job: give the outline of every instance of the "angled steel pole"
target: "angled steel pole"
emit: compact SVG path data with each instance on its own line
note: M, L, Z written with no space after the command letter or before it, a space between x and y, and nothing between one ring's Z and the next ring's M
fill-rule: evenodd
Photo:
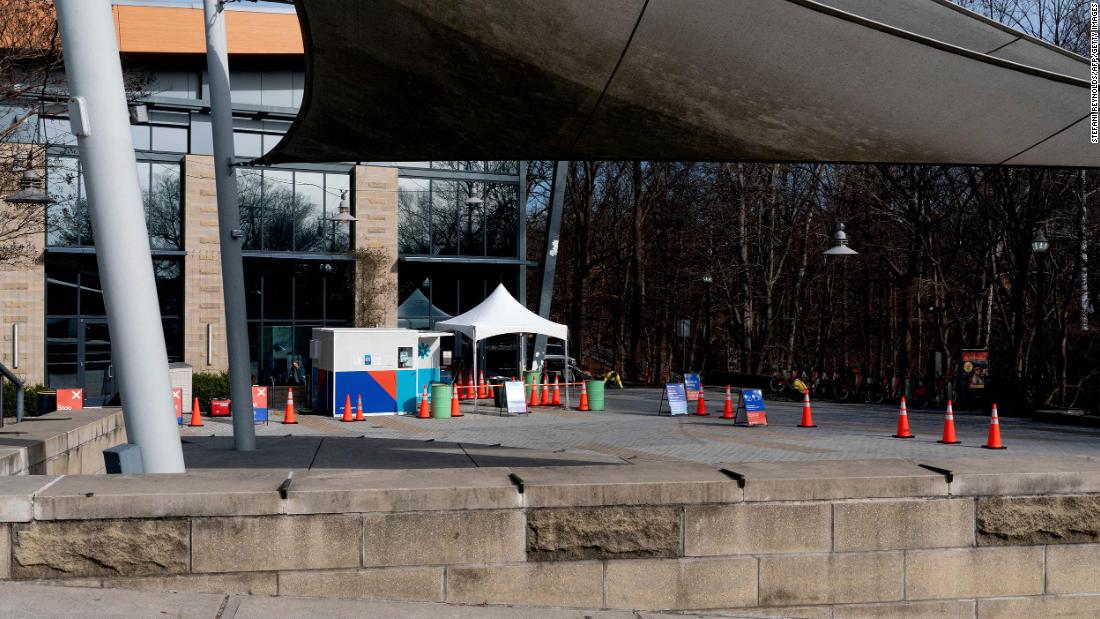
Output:
M256 449L251 393L251 376L242 255L243 236L241 232L237 180L235 175L232 109L225 24L222 2L218 0L204 0L204 8L210 102L219 225L219 234L229 368L231 405L235 450L252 451Z
M183 473L184 461L174 410L164 336L130 128L128 110L110 0L55 0L70 98L69 115L73 133L76 137L95 240L97 261L112 343L112 359L118 370L124 417L129 442L139 446L144 473Z
M541 317L549 319L552 300L560 233L560 229L568 171L569 161L556 161L555 165L548 208L546 241L544 250L542 278L538 313ZM536 335L531 370L541 370L545 358L547 339L546 335ZM568 368L568 358L564 365Z

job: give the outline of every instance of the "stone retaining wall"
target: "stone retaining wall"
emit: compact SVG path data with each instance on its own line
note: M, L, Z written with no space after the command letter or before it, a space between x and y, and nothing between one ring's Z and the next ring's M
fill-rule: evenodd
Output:
M836 617L1017 617L1100 616L1100 462L1084 458L1013 460L1008 457L919 463L900 461L830 462L709 466L680 464L519 469L295 472L285 494L276 490L288 475L279 471L231 471L143 477L23 477L0 479L0 579L42 579L72 585L313 596L624 609L738 609L763 616Z
M10 423L0 430L0 476L25 475L88 475L105 473L103 450L126 442L127 438L122 411L116 407L99 407L75 411L54 412L40 417L29 417L19 424Z

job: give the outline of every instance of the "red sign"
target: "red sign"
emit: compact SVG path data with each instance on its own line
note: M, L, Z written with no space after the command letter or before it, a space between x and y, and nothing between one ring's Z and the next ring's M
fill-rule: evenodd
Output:
M268 397L267 393L268 387L262 386L252 386L252 394L253 408L266 409L268 408Z
M211 400L211 416L230 416L230 400Z
M56 410L61 411L78 411L83 410L83 390L78 388L71 388L69 389L58 389L56 395Z
M182 387L174 387L172 390L172 394L177 420L182 420L182 397L183 391Z

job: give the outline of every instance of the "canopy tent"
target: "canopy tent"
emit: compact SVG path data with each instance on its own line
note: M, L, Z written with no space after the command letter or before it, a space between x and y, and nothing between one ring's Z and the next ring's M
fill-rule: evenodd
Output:
M434 328L434 323L452 316L432 304L429 299L420 289L415 289L399 306L397 311L398 321L398 327L414 329L427 329Z
M568 357L568 329L566 325L552 322L530 311L510 294L503 284L500 284L482 303L470 310L453 318L436 323L435 328L463 334L473 341L473 371L477 376L477 343L481 340L499 335L533 333L563 340L566 360ZM569 383L566 381L566 402L570 401Z
M1089 140L1089 61L961 8L947 0L545 0L451 0L295 0L306 49L305 91L299 116L282 141L262 159L266 162L593 159L799 161L1100 167L1100 151Z

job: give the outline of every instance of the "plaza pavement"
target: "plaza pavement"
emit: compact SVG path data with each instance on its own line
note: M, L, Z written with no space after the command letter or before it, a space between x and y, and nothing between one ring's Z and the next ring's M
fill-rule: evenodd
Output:
M721 418L722 392L707 390L709 416L656 416L662 391L650 387L607 391L605 412L586 412L539 406L529 415L499 415L496 408L482 406L478 414L465 402L461 419L422 419L406 416L369 416L365 422L345 423L326 417L299 415L300 425L282 425L280 412L273 412L274 423L257 426L258 452L247 454L233 452L229 418L206 418L204 428L181 428L188 469L229 468L291 468L308 469L391 468L451 468L499 466L541 466L682 461L711 464L757 461L766 462L820 460L983 458L1077 455L1100 456L1100 429L1056 425L1024 419L1000 418L1006 451L984 450L989 417L975 412L956 411L956 427L961 445L940 445L944 411L935 408L908 411L914 439L893 439L898 410L893 406L822 402L812 405L817 428L799 428L801 402L768 400L769 427L739 427Z

